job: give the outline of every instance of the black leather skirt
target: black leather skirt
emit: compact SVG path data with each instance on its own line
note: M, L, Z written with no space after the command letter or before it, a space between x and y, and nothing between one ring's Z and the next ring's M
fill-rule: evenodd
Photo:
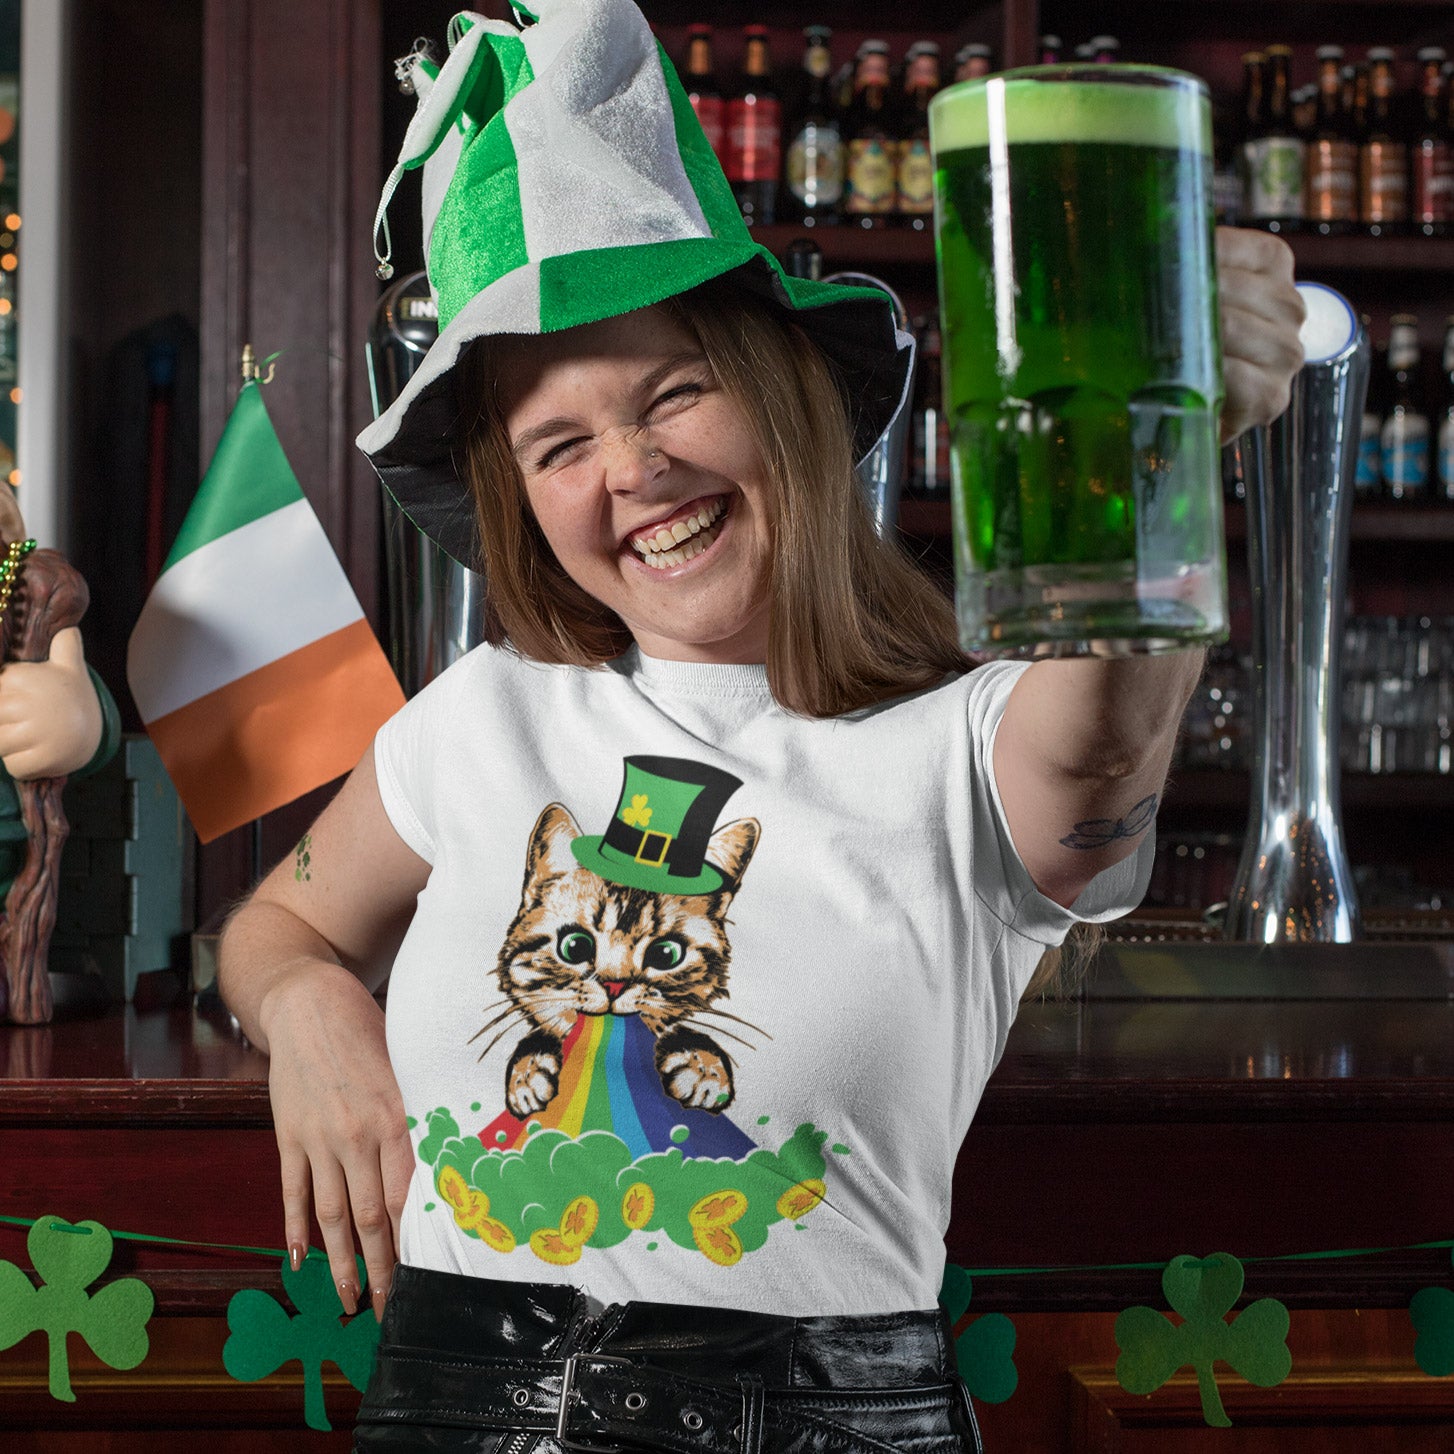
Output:
M385 1310L377 1359L358 1417L354 1453L559 1454L563 1451L670 1451L674 1454L881 1454L887 1450L912 1450L914 1454L982 1454L970 1399L956 1374L949 1326L942 1311L798 1318L647 1302L616 1303L593 1315L582 1292L567 1286L493 1281L399 1265Z

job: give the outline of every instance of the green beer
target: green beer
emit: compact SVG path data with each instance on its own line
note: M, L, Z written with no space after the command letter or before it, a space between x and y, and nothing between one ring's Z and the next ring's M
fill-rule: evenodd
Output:
M1013 653L1146 652L1226 638L1226 609L1218 433L1222 389L1215 295L1210 108L1205 87L1193 77L1152 67L1034 67L949 87L931 105L945 401L952 437L952 501L958 614L963 645Z

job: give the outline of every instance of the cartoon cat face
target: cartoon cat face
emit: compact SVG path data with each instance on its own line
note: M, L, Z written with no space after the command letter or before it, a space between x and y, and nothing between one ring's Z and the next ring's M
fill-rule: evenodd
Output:
M725 916L761 832L755 819L742 819L722 827L711 837L706 856L725 878L722 889L701 895L676 895L614 885L579 864L569 846L580 833L567 808L552 803L541 814L531 834L520 908L507 933L496 968L502 989L526 1021L557 1036L566 1035L580 1014L638 1015L654 1034L726 997L730 952Z

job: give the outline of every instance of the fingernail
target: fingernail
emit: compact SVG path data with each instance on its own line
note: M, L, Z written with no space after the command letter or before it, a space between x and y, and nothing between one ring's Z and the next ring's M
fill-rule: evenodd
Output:
M381 1324L383 1317L385 1304L387 1299L388 1288L378 1287L372 1290L372 1300L374 1312L377 1319Z
M343 1279L338 1282L340 1297L346 1313L351 1316L357 1312L357 1303L358 1293L352 1281L347 1279Z
M297 1273L300 1269L304 1254L301 1244L290 1242L288 1250L291 1270Z

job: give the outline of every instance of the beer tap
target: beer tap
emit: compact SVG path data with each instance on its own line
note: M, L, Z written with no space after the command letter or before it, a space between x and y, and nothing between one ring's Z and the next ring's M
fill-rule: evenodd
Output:
M1249 824L1225 922L1225 938L1258 942L1352 942L1360 933L1359 909L1342 833L1338 743L1341 718L1341 658L1349 530L1361 417L1370 368L1370 345L1350 303L1333 289L1306 283L1298 285L1309 312L1302 334L1306 362L1293 381L1289 408L1269 426L1250 431L1236 442L1247 484L1248 548L1253 607L1255 761Z

